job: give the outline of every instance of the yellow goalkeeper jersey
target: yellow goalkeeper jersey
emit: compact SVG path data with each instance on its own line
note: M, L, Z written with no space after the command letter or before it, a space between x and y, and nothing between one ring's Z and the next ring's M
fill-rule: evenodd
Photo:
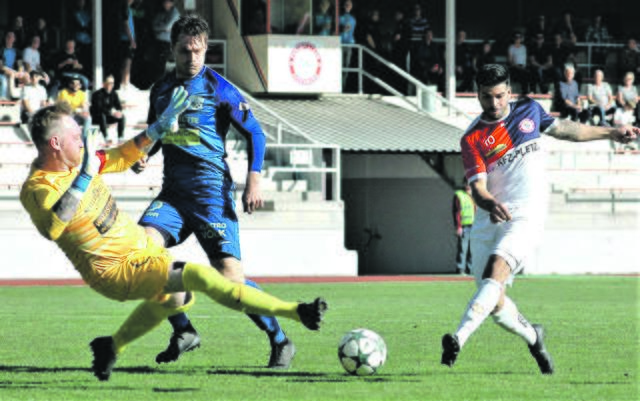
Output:
M120 213L108 187L99 174L125 171L144 155L131 139L120 147L98 152L101 159L100 173L93 178L74 215L68 222L62 222L51 209L68 189L78 174L77 168L66 172L55 172L39 170L33 165L30 173L21 190L20 199L38 230L45 238L55 241L67 256L86 283L93 287L102 275L111 268L119 265L133 253L146 248L148 238L144 230L127 213Z

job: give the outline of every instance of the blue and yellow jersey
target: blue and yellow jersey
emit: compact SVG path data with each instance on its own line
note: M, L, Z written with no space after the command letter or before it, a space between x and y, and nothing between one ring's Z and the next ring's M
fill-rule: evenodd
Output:
M100 173L93 178L74 215L68 222L61 221L51 209L69 188L78 174L78 169L62 172L55 172L40 170L33 165L29 176L23 185L20 195L21 203L27 211L38 230L44 237L57 243L87 284L94 288L102 275L115 267L121 265L138 252L147 248L148 237L142 228L126 213L120 213L109 189L99 174L124 171L143 156L133 139L117 148L97 152L101 162Z
M230 171L225 159L225 141L229 126L216 121L216 107L225 101L231 105L231 123L248 140L249 171L261 171L265 148L265 136L263 131L244 98L235 87L214 71L205 66L195 77L187 80L177 79L174 71L168 74L155 84L151 91L148 124L153 123L166 108L171 98L173 88L183 85L190 95L191 105L179 118L179 132L169 133L161 140L164 162L164 177L163 190L169 190L177 194L188 193L192 196L217 197L220 191L228 188L231 182Z

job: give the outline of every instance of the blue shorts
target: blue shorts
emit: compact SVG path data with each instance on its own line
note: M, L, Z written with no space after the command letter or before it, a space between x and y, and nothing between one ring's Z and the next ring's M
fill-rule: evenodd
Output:
M225 200L215 199L208 200L204 199L185 199L166 195L161 192L145 211L138 223L142 226L148 226L158 229L167 240L167 248L183 243L193 232L210 260L213 260L228 256L232 256L239 260L241 259L238 219L235 210L235 204L232 191L228 191L224 194Z

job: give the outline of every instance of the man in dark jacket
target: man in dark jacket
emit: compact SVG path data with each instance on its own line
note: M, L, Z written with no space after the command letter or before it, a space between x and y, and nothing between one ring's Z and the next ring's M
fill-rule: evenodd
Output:
M113 90L115 81L113 75L108 75L105 79L103 87L92 94L91 99L90 113L93 122L98 124L101 132L107 142L108 138L107 127L110 124L117 123L118 136L118 140L122 141L124 136L125 122L125 117L122 111L122 105L116 91Z

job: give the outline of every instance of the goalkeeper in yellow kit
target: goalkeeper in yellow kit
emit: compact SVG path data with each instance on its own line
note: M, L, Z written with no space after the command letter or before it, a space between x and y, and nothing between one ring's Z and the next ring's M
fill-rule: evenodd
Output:
M42 109L34 115L31 125L31 135L38 152L29 176L23 186L20 199L39 232L46 238L56 242L91 288L109 298L120 301L144 299L113 336L95 338L90 344L94 357L92 368L94 375L101 380L108 380L117 358L127 345L153 329L169 316L188 309L195 303L191 291L201 292L222 305L242 312L284 317L299 321L311 330L318 330L327 306L321 297L310 303L285 302L248 286L229 281L209 266L174 261L166 249L156 244L135 221L119 210L100 174L125 171L144 155L144 150L168 132L176 128L179 116L189 105L188 95L183 87L175 88L166 111L148 129L117 148L97 151L98 132L83 133L64 103Z

